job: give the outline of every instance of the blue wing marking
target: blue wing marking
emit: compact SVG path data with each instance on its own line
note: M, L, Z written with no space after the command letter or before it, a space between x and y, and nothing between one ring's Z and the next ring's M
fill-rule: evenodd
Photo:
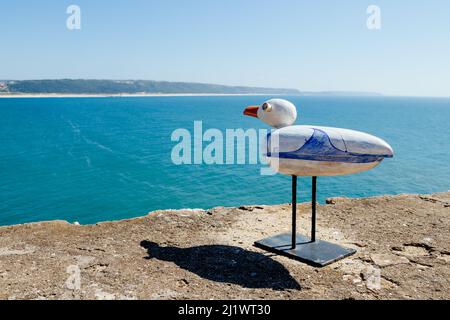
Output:
M314 133L308 141L297 151L288 152L272 153L268 150L267 156L284 159L308 160L312 161L333 162L356 163L368 163L379 162L386 158L391 158L393 155L379 155L359 154L341 150L334 146L331 140L325 131L318 129L314 129ZM269 135L268 139L270 139Z

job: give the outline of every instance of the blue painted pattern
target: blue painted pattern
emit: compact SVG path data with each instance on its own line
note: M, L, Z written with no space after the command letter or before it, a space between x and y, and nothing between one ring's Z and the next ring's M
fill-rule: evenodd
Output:
M268 152L266 156L271 157L285 159L304 160L330 162L357 163L368 163L379 162L386 158L392 158L392 155L379 155L359 154L341 150L334 146L327 133L322 130L314 129L314 133L311 137L299 150L291 152L286 152L274 153ZM268 138L270 139L270 134Z

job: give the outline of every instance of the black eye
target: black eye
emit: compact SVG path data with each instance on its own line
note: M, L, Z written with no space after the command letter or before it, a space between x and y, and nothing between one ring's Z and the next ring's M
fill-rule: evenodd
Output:
M272 106L268 103L264 103L262 106L262 110L266 112L271 112L272 110Z

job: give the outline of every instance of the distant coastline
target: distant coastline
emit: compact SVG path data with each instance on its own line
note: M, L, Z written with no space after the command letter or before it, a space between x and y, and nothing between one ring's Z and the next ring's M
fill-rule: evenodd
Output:
M286 88L255 87L243 86L232 86L202 83L157 81L147 80L105 80L71 79L60 79L58 80L0 80L0 98L94 98L117 97L158 97L187 96L249 96L286 95L293 96L297 95L308 96L318 95L323 96L383 96L379 93L367 92L343 91L321 91L315 92Z
M0 80L0 95L13 96L19 95L46 96L72 96L76 97L80 96L132 96L177 95L211 95L272 94L282 94L293 95L301 93L296 89L260 87L236 86L232 86L202 83L180 82L172 82L145 80L101 80L79 79L61 79L57 80Z
M256 93L234 94L212 93L176 93L170 94L160 93L162 94L154 93L130 94L126 93L122 94L61 94L57 93L53 94L4 94L0 93L0 98L18 98L16 99L25 98L118 98L125 97L123 98L132 97L191 97L197 97L232 96L265 96L269 95L273 96L282 95L278 93Z
M0 93L0 99L4 99L8 98L12 99L29 98L109 98L156 97L222 97L245 96L275 96L273 97L284 95L280 93L269 93L238 93L232 94L228 93L131 93L109 94L71 94L49 93L42 94L34 93ZM293 96L317 96L352 97L383 97L383 94L372 94L344 92L315 92L317 93L310 92L308 93L289 94Z

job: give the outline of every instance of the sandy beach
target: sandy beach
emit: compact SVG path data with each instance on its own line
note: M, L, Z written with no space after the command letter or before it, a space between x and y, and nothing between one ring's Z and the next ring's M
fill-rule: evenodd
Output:
M208 210L157 211L141 218L83 226L60 221L13 226L0 228L0 299L450 299L450 192L432 195L406 195L356 199L337 198L328 200L328 204L318 207L318 234L321 239L335 242L359 250L356 255L322 269L316 269L286 258L272 255L255 248L254 241L289 230L291 205L226 208L221 207ZM300 231L306 233L309 228L310 203L298 205Z

